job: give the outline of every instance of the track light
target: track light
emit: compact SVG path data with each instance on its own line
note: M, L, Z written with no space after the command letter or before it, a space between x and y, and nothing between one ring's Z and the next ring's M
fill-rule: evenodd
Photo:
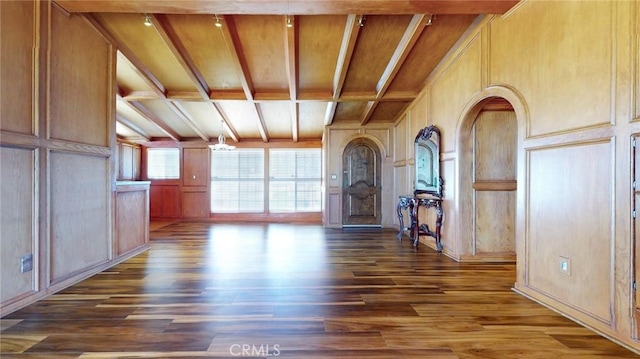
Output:
M146 14L145 15L144 25L148 27L149 27L153 25L151 19L150 15Z
M222 23L219 17L217 16L219 15L215 15L215 19L216 19L215 25L216 27L220 28L222 27Z
M289 28L293 27L293 20L291 16L289 15L287 15L286 18L286 26Z
M425 26L429 26L432 25L434 19L434 15L433 14L429 14L427 20L425 24Z
M366 17L365 15L361 15L358 20L358 24L361 28L362 27L364 26L364 22L366 21Z

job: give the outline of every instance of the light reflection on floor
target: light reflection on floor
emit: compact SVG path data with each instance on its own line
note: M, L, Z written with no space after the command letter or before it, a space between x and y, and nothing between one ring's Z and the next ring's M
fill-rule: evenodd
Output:
M209 229L206 264L217 277L229 279L254 278L267 278L271 281L305 277L305 273L321 271L326 264L326 243L322 226L316 225L309 225L295 226L279 224L247 224L240 227L236 225L212 224ZM270 281L269 285L275 284Z

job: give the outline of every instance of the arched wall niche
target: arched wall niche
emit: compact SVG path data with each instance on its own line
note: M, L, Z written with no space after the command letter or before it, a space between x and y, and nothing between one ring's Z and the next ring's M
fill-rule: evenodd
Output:
M523 229L525 224L526 178L525 152L523 143L526 138L529 120L529 113L522 95L512 88L503 86L491 86L478 93L468 101L459 119L456 131L456 173L457 173L454 192L457 193L454 205L454 211L457 215L457 247L457 253L451 253L454 258L461 261L504 261L505 257L477 256L475 252L474 239L475 224L473 179L472 172L474 168L474 142L473 131L474 123L483 110L499 109L513 111L515 115L517 124L516 153L516 179L517 185L515 211L515 246L516 262L518 258L524 259L524 233Z

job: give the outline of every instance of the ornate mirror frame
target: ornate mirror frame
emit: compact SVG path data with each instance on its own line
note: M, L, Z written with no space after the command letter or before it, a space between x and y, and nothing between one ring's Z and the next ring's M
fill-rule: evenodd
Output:
M421 129L415 139L414 144L414 171L415 175L414 182L414 195L423 194L429 194L442 199L442 189L443 181L440 175L440 141L441 137L439 129L433 125Z

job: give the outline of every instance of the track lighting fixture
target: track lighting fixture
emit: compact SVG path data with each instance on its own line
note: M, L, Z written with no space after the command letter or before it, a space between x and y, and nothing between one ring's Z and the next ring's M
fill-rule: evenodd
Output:
M222 23L220 19L216 13L215 18L216 19L215 26L219 28L221 28L222 27Z
M151 19L150 15L146 14L145 15L144 25L148 27L149 27L153 25Z
M362 27L364 26L364 22L366 21L366 17L365 15L361 15L358 20L358 24L361 28Z
M429 14L427 20L425 24L425 26L429 26L432 25L434 19L434 15L433 14Z

